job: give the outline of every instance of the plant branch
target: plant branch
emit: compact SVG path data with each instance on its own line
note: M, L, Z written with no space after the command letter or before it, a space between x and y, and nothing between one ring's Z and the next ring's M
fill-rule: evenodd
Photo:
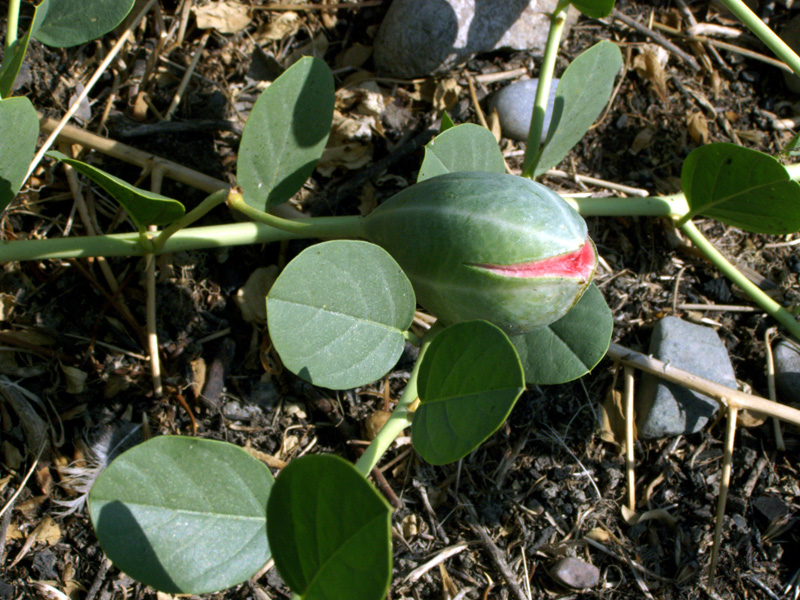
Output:
M364 237L362 218L358 216L323 217L301 220L289 220L257 209L246 203L240 192L230 191L226 202L229 207L242 213L255 221L268 225L276 229L307 238L357 238Z
M401 397L389 418L354 466L366 478L393 442L411 423L413 416L412 406L418 397L417 382L419 370L425 353L432 337L426 339L422 346L417 360Z
M215 207L225 203L229 193L229 189L225 188L212 193L193 209L187 213L182 217L161 231L153 241L154 249L157 253L161 249L169 238L180 230L187 227L202 217Z
M782 60L793 70L796 75L800 76L800 57L773 31L741 0L721 0L722 4L729 10L777 56Z
M800 340L800 323L783 307L771 298L762 290L748 279L715 248L702 234L692 222L688 221L680 226L680 229L695 245L724 275L741 288L763 309L787 329L795 339Z
M5 43L5 50L9 51L18 38L18 27L20 8L20 0L9 0L7 16L6 38Z
M758 413L775 417L795 425L800 425L800 410L728 387L716 383L665 363L659 360L611 342L607 353L609 357L626 365L630 365L667 381L671 381L696 392L706 395L714 399L725 409L731 405L735 405L740 409L745 409Z
M540 154L541 142L547 104L550 92L559 45L566 21L566 11L569 5L561 1L552 16L539 77L523 164L522 176L532 178Z

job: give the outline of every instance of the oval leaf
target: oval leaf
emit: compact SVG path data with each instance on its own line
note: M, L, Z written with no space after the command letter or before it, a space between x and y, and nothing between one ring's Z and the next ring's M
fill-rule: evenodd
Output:
M387 594L391 573L391 510L388 504L351 464L338 457L330 455L304 456L293 461L280 472L268 503L268 536L274 552L275 564L280 574L289 587L304 600L379 600Z
M615 79L622 66L622 57L618 48L613 42L601 41L578 56L568 67L562 76L558 85L548 133L534 171L534 177L557 165L582 138L598 117L610 99Z
M167 593L203 594L230 587L248 579L270 559L266 533L267 503L274 479L265 465L234 445L223 442L176 436L160 436L152 439L120 455L96 480L89 498L90 516L102 548L117 567L135 579Z
M0 213L4 210L11 202L22 186L29 166L34 156L39 130L39 125L37 113L30 101L24 97L16 97L0 100Z
M682 224L696 215L702 214L747 231L768 234L785 234L800 231L800 184L793 180L778 160L763 153L729 143L714 143L696 149L689 154L682 166L681 182L690 210L678 223Z
M564 383L578 378L590 371L605 355L608 349L613 329L613 318L610 310L596 285L591 284L579 301L565 316L551 324L521 335L514 336L510 338L518 353L524 369L526 382L533 385Z
M396 364L404 346L403 332L411 325L415 308L415 299L412 287L402 270L386 251L376 245L359 241L332 241L308 247L288 265L273 285L267 299L267 317L271 340L287 368L307 381L320 386L335 389L346 389L370 383L380 378Z
M591 18L603 18L611 14L616 0L571 0L572 5L585 15Z
M45 45L57 47L68 47L82 44L101 37L119 25L132 9L135 0L49 0L50 5L45 18L42 23L34 33L34 37Z
M418 384L420 404L413 416L412 439L414 448L429 463L439 465L457 461L475 449L497 430L506 419L525 386L523 371L513 345L499 328L485 321L470 321L448 327L435 337L421 359Z
M261 95L255 104L244 128L240 145L237 168L237 183L242 189L245 202L258 210L265 211L267 207L285 202L296 193L311 174L323 152L330 132L334 103L334 82L328 66L320 59L308 57L300 60L274 81Z
M185 209L181 203L173 199L135 187L120 179L92 166L67 156L57 151L49 151L47 156L57 159L71 166L77 171L88 177L112 196L125 209L140 232L150 225L164 226L171 223L184 215Z
M457 171L484 171L502 173L506 172L504 159L493 134L484 127L469 123L451 127L439 134L425 146L425 155L417 178L417 182L442 174Z

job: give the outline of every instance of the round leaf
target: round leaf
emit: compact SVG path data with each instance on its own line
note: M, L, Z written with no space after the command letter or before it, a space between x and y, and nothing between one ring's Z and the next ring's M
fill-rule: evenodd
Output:
M224 442L177 436L160 436L135 447L119 456L98 478L92 489L89 500L90 515L101 546L115 565L133 578L167 593L202 594L230 587L248 579L270 559L266 533L267 502L274 479L267 467L240 448Z
M579 301L565 316L551 324L521 335L512 336L511 340L517 350L525 372L525 380L532 385L564 383L578 378L590 371L605 355L608 349L613 329L613 318L610 310L596 285L591 284Z
M468 123L450 127L438 135L425 146L425 156L417 178L417 182L442 174L457 171L483 171L505 173L505 162L493 134L486 128Z
M47 156L57 159L71 166L77 171L88 177L112 196L126 211L140 231L151 225L163 226L171 223L184 215L185 209L181 203L168 197L138 188L95 167L69 157L57 151L49 151Z
M34 37L45 45L57 47L68 47L82 44L101 37L119 25L131 10L136 0L49 0L49 7L45 19L34 33Z
M606 17L611 13L614 7L615 0L571 0L571 4L586 16L597 19Z
M275 564L280 574L289 587L304 600L379 600L385 597L389 584L391 572L391 507L349 462L333 455L313 455L293 460L278 476L268 504L268 536L274 552Z
M450 326L435 337L421 359L418 384L420 404L415 413L412 426L412 440L414 448L429 463L439 465L457 461L475 449L497 430L506 419L525 386L523 371L513 345L499 328L485 321L471 321Z
M685 160L682 167L681 182L690 210L680 221L684 223L699 213L747 231L770 234L785 234L800 231L800 184L792 180L783 165L773 157L757 151L728 143L714 143L695 149Z
M334 103L334 82L328 66L320 59L308 57L300 60L274 81L261 95L253 107L243 131L237 165L237 183L242 189L245 202L252 207L264 212L267 207L285 202L298 191L313 171L324 150L330 132Z
M404 331L411 325L415 308L415 297L410 283L401 269L386 251L376 245L359 241L330 241L310 247L297 256L285 269L273 285L267 299L267 317L271 339L286 367L307 381L320 386L335 389L346 389L366 384L379 379L395 365L404 347Z
M24 97L16 97L0 100L0 213L4 210L12 201L24 182L27 170L34 156L39 130L39 124L36 111L30 101Z
M578 56L568 67L562 76L558 85L548 134L534 171L534 175L539 175L558 164L583 137L608 103L614 85L614 81L622 66L621 50L613 43L608 41L601 41Z

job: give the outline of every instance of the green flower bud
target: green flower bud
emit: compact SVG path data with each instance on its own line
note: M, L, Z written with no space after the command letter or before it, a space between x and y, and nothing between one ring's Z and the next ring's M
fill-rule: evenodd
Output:
M582 217L558 195L544 186L522 177L484 172L458 172L427 179L402 191L380 206L365 219L364 228L367 238L387 250L402 267L411 281L419 303L447 324L478 319L488 320L511 334L520 334L551 323L566 314L579 299L591 281L597 264L596 252Z

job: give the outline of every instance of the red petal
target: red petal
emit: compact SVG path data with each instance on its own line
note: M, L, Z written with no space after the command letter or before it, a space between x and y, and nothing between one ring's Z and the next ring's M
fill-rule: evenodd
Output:
M563 277L587 280L591 277L596 263L595 251L592 242L587 238L586 242L576 251L541 260L509 265L475 265L503 276L520 278Z

